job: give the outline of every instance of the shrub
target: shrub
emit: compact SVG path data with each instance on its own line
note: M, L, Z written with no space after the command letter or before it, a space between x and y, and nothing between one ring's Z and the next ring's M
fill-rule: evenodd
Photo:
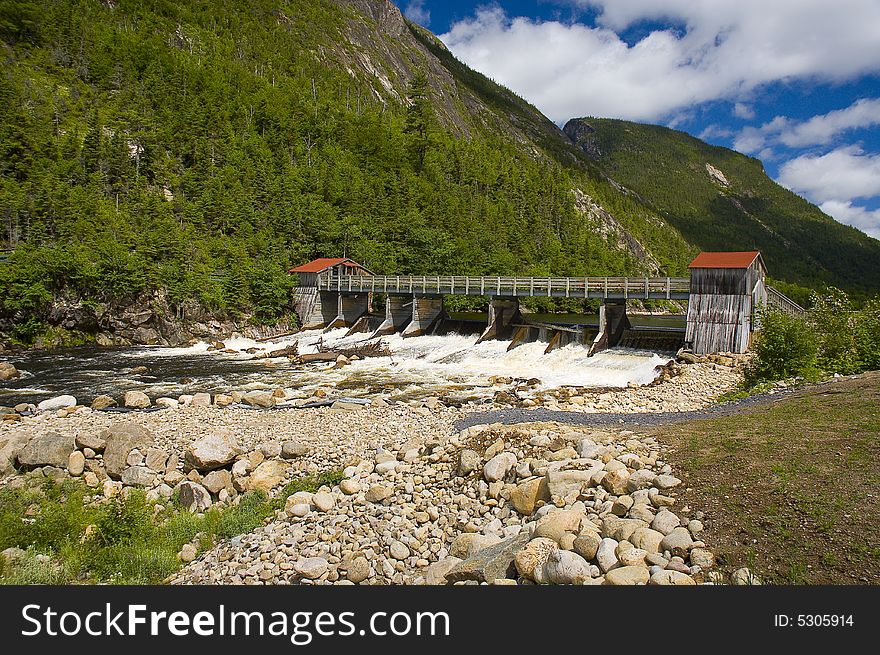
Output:
M757 338L754 350L756 355L745 371L746 382L750 387L762 382L796 376L813 377L817 376L817 363L818 347L815 333L804 319L770 308L760 310L761 330Z

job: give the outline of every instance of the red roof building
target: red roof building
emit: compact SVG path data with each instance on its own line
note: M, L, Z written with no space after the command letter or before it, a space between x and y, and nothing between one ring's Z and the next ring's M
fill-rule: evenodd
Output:
M747 251L745 252L701 252L689 265L689 269L700 268L723 269L748 269L761 256L759 251Z
M319 274L331 269L336 269L335 273L340 273L344 275L373 275L370 271L358 263L348 258L320 258L288 270L289 273L306 273Z

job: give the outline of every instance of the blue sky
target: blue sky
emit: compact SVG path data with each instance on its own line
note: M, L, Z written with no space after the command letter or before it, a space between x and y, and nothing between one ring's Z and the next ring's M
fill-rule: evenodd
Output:
M561 126L571 117L600 116L663 124L761 159L770 177L813 202L833 217L880 239L880 0L500 0L484 4L454 0L399 0L405 15L437 34L460 60L520 94Z

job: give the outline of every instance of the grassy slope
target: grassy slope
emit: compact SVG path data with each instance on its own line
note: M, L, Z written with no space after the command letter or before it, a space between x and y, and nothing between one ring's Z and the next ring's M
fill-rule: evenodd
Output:
M856 584L880 582L880 470L880 372L872 372L804 390L782 399L733 416L668 426L656 431L657 438L675 448L669 459L683 475L687 492L681 495L680 502L705 511L706 541L720 557L725 570L751 565L767 582L805 584Z
M679 230L688 241L706 250L762 249L771 274L784 280L809 286L826 283L854 290L876 290L880 285L880 242L833 220L813 205L775 183L766 174L760 161L725 148L712 146L681 132L658 126L637 124L618 120L590 118L586 121L598 131L594 136L601 152L598 163L610 176L639 194L668 222ZM731 183L727 189L712 180L706 170L706 162L720 169Z

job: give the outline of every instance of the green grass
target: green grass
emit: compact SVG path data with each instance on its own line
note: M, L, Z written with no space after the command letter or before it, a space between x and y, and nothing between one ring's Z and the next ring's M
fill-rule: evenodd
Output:
M259 491L243 493L238 504L212 508L202 514L191 513L173 501L158 505L148 502L143 491L133 490L124 498L119 497L103 502L96 502L95 491L78 482L69 481L59 485L47 480L26 488L0 490L0 551L15 546L24 550L24 555L13 564L0 559L0 584L52 584L75 583L158 584L181 567L177 554L184 544L197 540L200 553L219 541L252 531L282 508L288 496L298 491L317 491L321 486L338 484L342 477L341 471L334 471L292 480L274 499Z
M668 459L682 473L687 488L680 502L702 509L708 517L705 540L730 570L749 565L765 582L789 584L851 584L877 580L880 573L880 514L876 500L880 482L876 464L880 455L880 372L871 372L796 391L790 395L772 398L731 415L665 426L653 434L674 448Z

